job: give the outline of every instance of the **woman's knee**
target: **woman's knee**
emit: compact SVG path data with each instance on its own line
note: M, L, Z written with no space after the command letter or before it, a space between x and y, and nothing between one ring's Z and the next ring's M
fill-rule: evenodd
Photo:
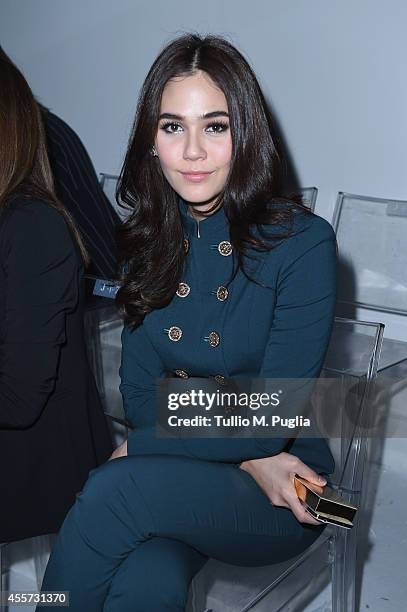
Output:
M80 532L91 539L109 539L111 533L115 541L133 545L137 542L143 541L152 535L155 529L150 512L140 491L136 481L137 470L142 469L139 461L126 457L109 461L91 472L82 492L78 494L76 502L72 510L72 519Z
M134 488L137 478L137 474L144 469L147 460L142 457L122 457L117 459L111 460L91 471L82 491L78 494L82 498L86 498L89 502L94 501L98 502L107 498L111 498L112 494L125 491L127 487Z

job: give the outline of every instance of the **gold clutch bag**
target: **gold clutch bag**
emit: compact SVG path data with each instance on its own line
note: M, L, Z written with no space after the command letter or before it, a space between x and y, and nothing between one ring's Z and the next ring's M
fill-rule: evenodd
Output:
M296 475L294 477L294 483L298 497L302 502L307 512L320 521L349 529L353 526L353 521L357 508L342 499L335 490L328 486L321 487L310 482Z

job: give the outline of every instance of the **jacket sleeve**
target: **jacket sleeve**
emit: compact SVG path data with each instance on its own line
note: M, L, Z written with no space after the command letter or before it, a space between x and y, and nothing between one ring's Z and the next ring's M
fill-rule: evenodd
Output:
M301 379L307 379L308 383L320 376L329 343L334 319L336 299L336 282L337 248L335 234L330 224L320 217L314 216L306 227L294 237L292 245L278 278L277 299L273 322L259 378L270 379L295 379L295 383L288 389L288 401L293 400L295 406L287 406L288 410L294 414L301 414L301 407L308 398L312 388L305 380L302 388ZM258 443L264 449L269 448L271 454L283 451L291 452L317 471L331 473L334 469L334 461L324 438L307 438L300 435L294 439L264 439ZM284 416L284 405L281 415Z
M335 235L330 225L320 217L313 217L313 221L307 229L293 237L286 259L280 270L274 317L259 376L265 378L316 378L320 373L330 337L334 315L336 279L336 246ZM269 456L287 449L291 438L231 438L211 439L191 438L175 439L155 438L154 425L145 423L146 413L155 414L154 400L155 378L164 375L164 369L142 326L132 333L137 335L132 340L130 332L124 331L121 376L125 410L130 423L138 428L129 433L128 454L178 454L211 461L236 462Z
M4 234L5 238L2 248L2 263L7 281L6 294L5 333L0 349L0 427L17 429L30 427L37 420L54 388L58 372L60 349L65 341L65 314L76 306L78 295L78 257L69 230L61 214L46 203L29 201L8 213Z

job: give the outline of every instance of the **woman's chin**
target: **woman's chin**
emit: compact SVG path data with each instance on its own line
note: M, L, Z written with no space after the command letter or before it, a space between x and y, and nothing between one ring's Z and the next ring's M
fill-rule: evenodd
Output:
M207 192L202 192L198 193L197 191L189 190L181 190L177 193L179 193L180 197L186 202L203 211L212 207L216 199L219 195L219 193Z

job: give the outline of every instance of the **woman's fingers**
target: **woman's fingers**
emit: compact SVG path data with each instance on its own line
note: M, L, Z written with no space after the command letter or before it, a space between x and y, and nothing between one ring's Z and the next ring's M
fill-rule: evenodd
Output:
M127 440L120 445L120 446L115 449L109 459L110 460L122 457L127 456Z
M321 477L313 470L300 460L298 458L298 463L296 467L296 473L301 477L319 486L325 486L326 482L325 478Z
M290 508L296 517L299 522L304 523L315 525L321 525L321 521L316 520L306 511L298 497L292 497L289 501Z

